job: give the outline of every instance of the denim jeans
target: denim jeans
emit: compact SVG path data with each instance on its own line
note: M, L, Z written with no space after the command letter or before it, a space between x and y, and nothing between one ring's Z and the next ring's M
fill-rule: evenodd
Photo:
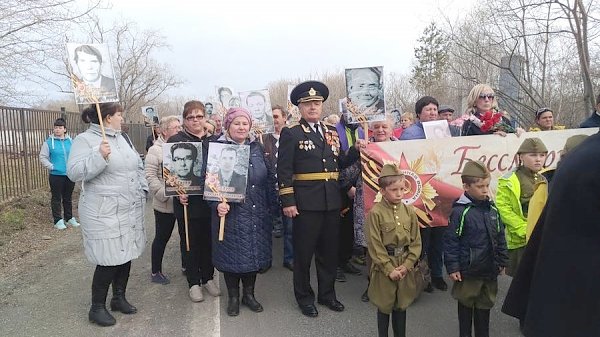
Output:
M287 217L282 215L283 233L283 240L284 246L283 263L293 263L293 252L292 229L292 218Z

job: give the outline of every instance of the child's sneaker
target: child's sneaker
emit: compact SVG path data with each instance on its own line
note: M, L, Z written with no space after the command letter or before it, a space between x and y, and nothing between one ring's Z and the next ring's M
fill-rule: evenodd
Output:
M61 219L54 224L54 228L61 230L63 230L67 228L65 224L63 219Z
M72 218L68 220L67 224L70 225L75 228L75 227L79 227L81 225L76 221L75 217L72 217Z

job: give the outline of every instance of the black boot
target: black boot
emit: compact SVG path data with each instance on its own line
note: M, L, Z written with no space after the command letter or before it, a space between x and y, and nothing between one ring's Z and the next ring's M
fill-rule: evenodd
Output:
M101 266L97 266L93 279L92 288L92 302L88 317L89 317L89 321L97 324L101 326L111 326L116 324L116 319L106 310L106 299L110 282L112 276L111 269Z
M125 264L117 267L118 268L112 283L113 295L110 303L110 307L112 311L119 311L125 314L134 314L137 312L137 308L129 303L125 297L125 293L128 281L131 263L129 262Z
M238 287L232 288L228 288L228 294L229 298L228 299L227 314L230 316L238 316L239 314L239 308L240 304L239 299L239 285Z
M402 310L396 310L392 311L392 327L394 335L394 337L406 337L406 311Z
M381 312L378 309L377 314L377 315L378 337L388 337L389 325L389 315Z
M475 337L489 337L489 325L490 309L474 309L474 323Z
M242 278L243 288L242 304L246 305L251 310L255 312L262 312L263 308L261 304L256 300L254 294L254 290L256 278L256 274L252 274L246 276Z
M459 329L459 337L472 337L472 329L473 309L463 305L458 301L458 307Z

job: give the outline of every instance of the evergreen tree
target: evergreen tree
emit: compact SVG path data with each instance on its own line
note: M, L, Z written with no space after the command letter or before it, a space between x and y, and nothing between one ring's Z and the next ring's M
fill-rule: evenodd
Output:
M422 36L417 40L418 44L414 51L416 62L412 70L412 75L410 83L414 85L421 94L432 94L436 86L442 79L448 64L448 49L450 45L450 40L446 34L433 22L425 28Z

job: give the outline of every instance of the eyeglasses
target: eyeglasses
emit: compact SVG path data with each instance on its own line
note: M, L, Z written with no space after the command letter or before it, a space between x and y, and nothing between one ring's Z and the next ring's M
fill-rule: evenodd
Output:
M204 119L205 116L203 115L195 115L191 116L188 116L185 118L187 121L200 120Z
M480 94L478 98L484 100L482 99L487 99L485 98L492 100L495 98L494 94Z

